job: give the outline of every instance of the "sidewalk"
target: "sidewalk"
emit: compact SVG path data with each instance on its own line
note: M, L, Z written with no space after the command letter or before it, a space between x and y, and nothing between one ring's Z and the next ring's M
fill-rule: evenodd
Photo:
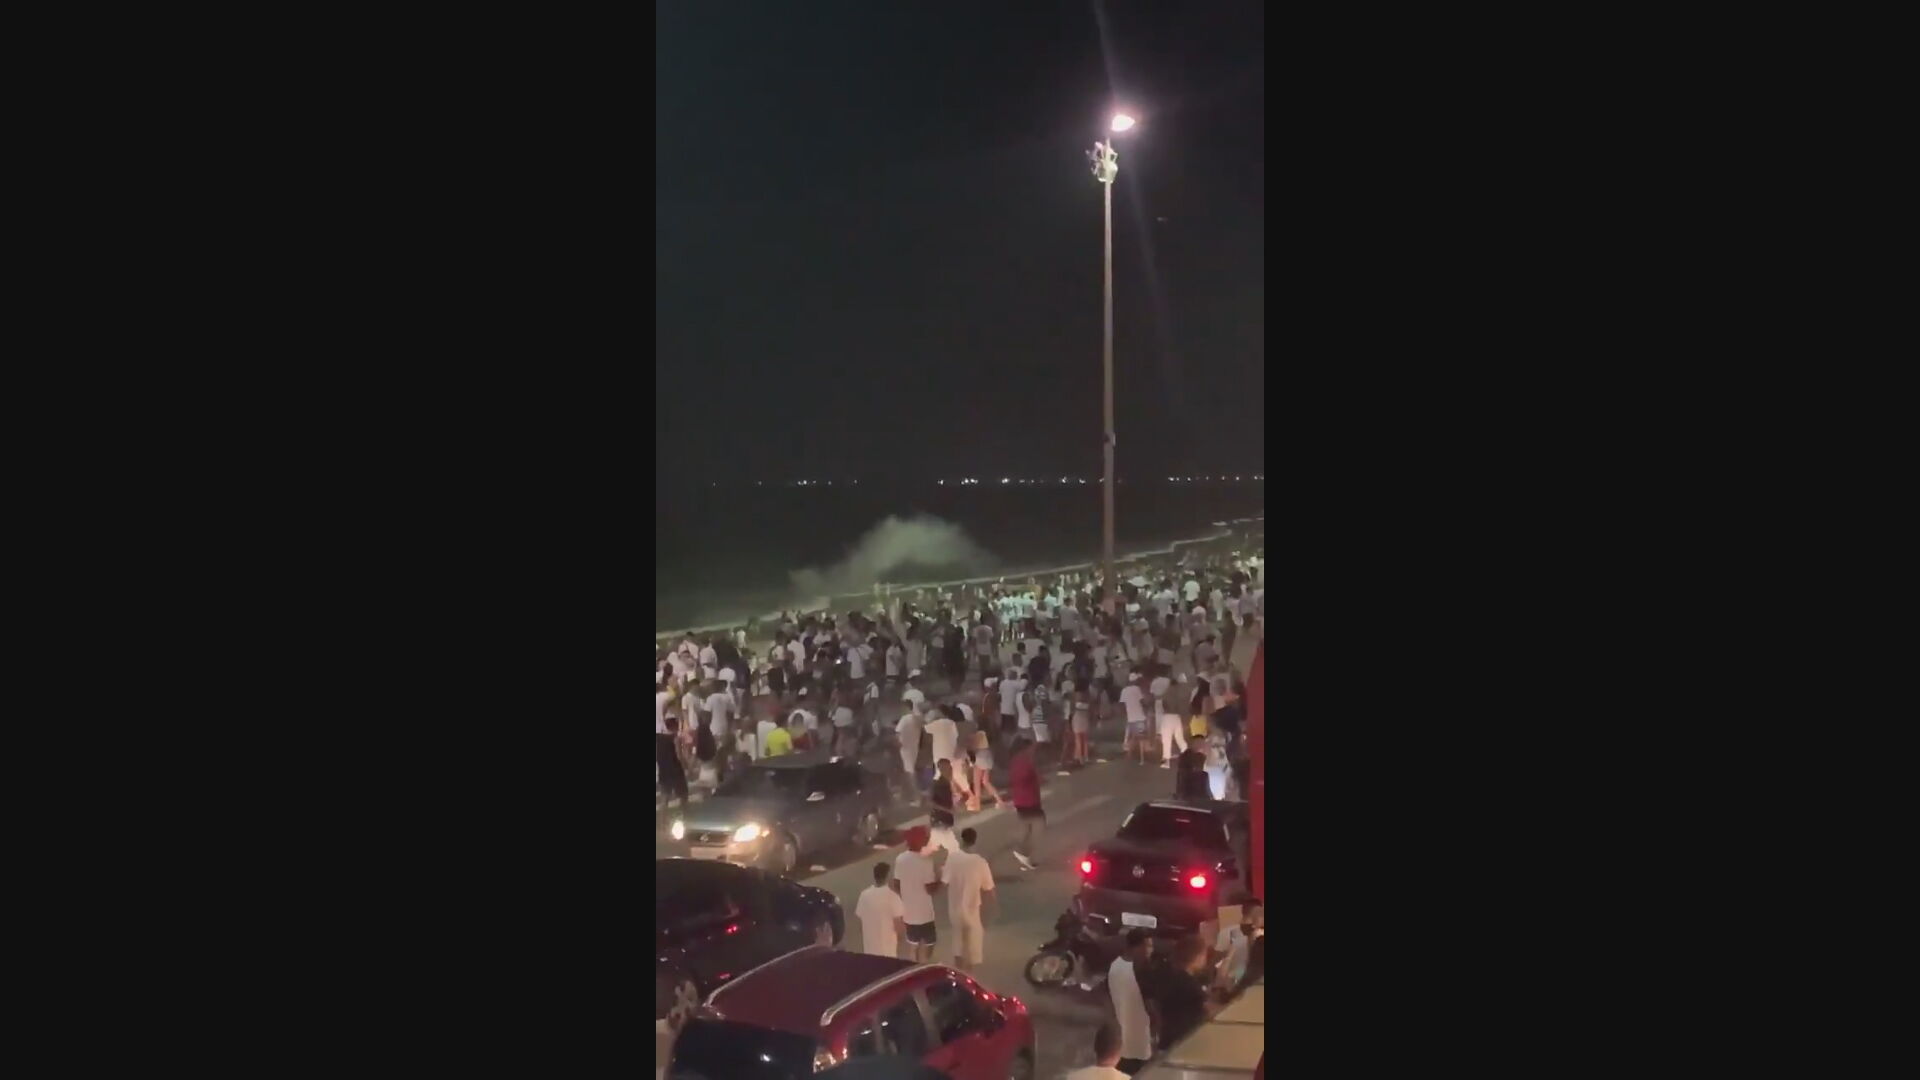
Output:
M1137 1076L1142 1080L1250 1080L1264 1052L1264 979L1264 975L1243 991L1213 1018L1149 1063Z

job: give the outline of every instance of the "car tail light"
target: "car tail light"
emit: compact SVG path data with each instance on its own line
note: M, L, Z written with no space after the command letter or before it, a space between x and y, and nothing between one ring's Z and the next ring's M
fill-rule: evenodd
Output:
M1094 868L1093 860L1089 857L1083 857L1079 863L1079 868L1083 875L1092 875Z
M1188 879L1187 884L1192 888L1196 890L1203 890L1208 886L1209 880L1204 873L1194 873Z

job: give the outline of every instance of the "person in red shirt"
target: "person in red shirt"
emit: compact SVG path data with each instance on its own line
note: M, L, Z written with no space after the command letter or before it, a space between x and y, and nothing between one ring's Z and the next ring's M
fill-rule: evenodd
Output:
M1024 869L1033 870L1037 865L1036 841L1044 830L1045 816L1041 801L1040 779L1034 760L1034 742L1023 734L1015 740L1012 758L1009 765L1011 798L1017 815L1022 825L1022 840L1015 846L1014 855Z

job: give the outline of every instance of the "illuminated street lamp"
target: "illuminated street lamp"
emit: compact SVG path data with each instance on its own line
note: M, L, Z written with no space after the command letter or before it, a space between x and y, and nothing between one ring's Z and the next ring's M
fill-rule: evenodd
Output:
M1116 442L1113 395L1112 193L1113 183L1117 173L1117 155L1110 138L1095 144L1089 155L1094 176L1103 189L1104 218L1103 269L1104 329L1103 352L1104 386L1103 574L1107 601L1114 604L1116 593L1114 571L1115 521L1115 452ZM1115 113L1110 122L1111 133L1123 133L1133 128L1137 122L1126 113Z

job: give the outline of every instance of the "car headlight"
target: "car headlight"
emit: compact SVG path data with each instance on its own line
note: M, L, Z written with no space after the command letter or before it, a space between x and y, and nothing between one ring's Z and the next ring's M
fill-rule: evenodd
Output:
M733 835L733 841L742 843L749 842L759 839L763 832L762 827L756 823L750 823L740 827Z
M683 820L677 819L672 822L670 829L670 835L675 840L680 840L684 838L685 834L685 824Z

